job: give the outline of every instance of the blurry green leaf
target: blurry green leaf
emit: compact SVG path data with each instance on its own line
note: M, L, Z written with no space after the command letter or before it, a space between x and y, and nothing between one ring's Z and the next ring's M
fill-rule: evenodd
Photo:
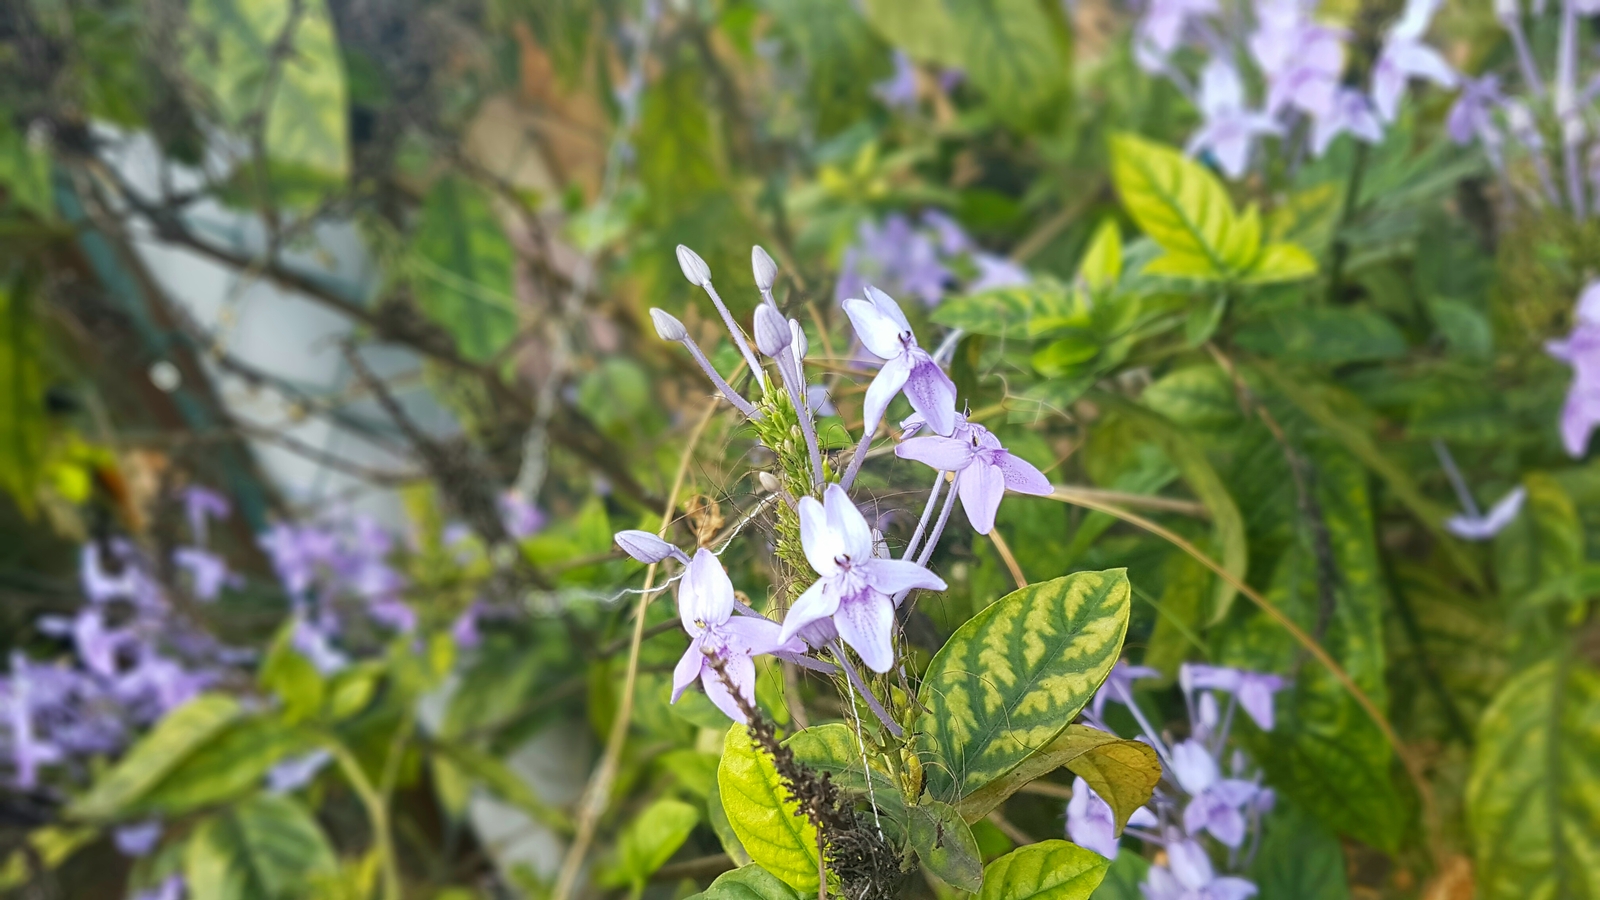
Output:
M295 626L292 622L283 627L273 642L263 663L259 676L262 687L276 695L281 703L285 720L291 724L314 717L322 710L326 683L312 662L294 648L291 641Z
M256 717L235 722L199 747L141 797L130 802L127 814L178 816L203 807L229 801L256 789L274 766L292 756L310 751L316 746L311 736L272 717Z
M884 39L916 59L948 66L961 66L963 61L961 37L944 2L917 2L913 0L864 0L863 6L868 20Z
M1487 445L1500 445L1513 437L1518 428L1515 418L1509 412L1503 392L1485 389L1481 370L1474 370L1459 377L1445 377L1411 380L1408 386L1418 391L1410 407L1407 425L1408 435L1418 438L1439 438L1453 442Z
M711 780L710 791L707 798L707 816L710 824L724 850L737 866L745 866L751 864L751 859L733 829L721 800L720 785L715 777Z
M1207 568L1185 552L1176 550L1168 555L1162 566L1162 593L1154 602L1158 604L1157 617L1140 664L1157 669L1167 681L1176 676L1179 666L1197 650L1204 651L1204 645L1197 639L1204 626L1204 611L1209 587L1214 576Z
M807 101L819 136L829 136L858 121L873 100L872 85L890 72L889 54L865 21L858 6L850 0L761 0L761 6L770 11L779 26L774 36L790 42L806 75Z
M1030 360L1036 371L1048 378L1070 377L1079 373L1083 365L1095 359L1101 350L1099 343L1088 337L1067 337L1052 342L1034 353Z
M484 362L509 341L517 329L512 273L514 252L483 189L461 176L447 175L437 178L424 199L412 246L409 268L418 301L425 312L453 335L462 354L470 359Z
M841 723L825 723L799 731L783 742L798 760L820 775L827 775L840 790L864 799L870 798L878 812L886 832L902 835L910 830L911 815L908 811L900 787L888 773L875 766L872 770L872 787L870 795L862 767L863 745L853 728Z
M1301 280L1314 276L1317 272L1317 263L1306 250L1294 244L1278 243L1265 246L1242 281L1246 284L1261 285Z
M1105 876L1110 863L1104 857L1063 840L1047 840L1019 848L989 864L984 871L983 887L976 900L1088 900Z
M1259 217L1253 208L1242 216L1236 215L1222 182L1209 170L1176 150L1122 132L1111 137L1112 176L1125 208L1143 230L1167 252L1146 268L1147 272L1203 279L1225 279L1245 274L1255 262L1262 242Z
M1033 333L1033 322L1043 319L1060 319L1071 315L1073 322L1085 327L1090 323L1086 311L1073 301L1066 286L1048 277L1042 277L1028 284L998 289L947 300L934 310L931 317L936 323L982 335L1019 337Z
M1241 417L1239 401L1232 382L1225 371L1215 365L1207 363L1173 370L1146 388L1140 398L1143 404L1180 426L1191 429L1216 430L1237 425Z
M264 112L264 145L269 160L342 180L348 172L348 116L344 71L332 21L322 0L292 3L287 0L194 0L188 6L191 27L185 63L195 83L211 90L227 127L247 131ZM281 59L275 57L273 48L282 46Z
M629 822L618 839L614 857L600 878L601 884L612 887L631 886L640 890L651 875L665 863L687 839L699 820L699 814L695 807L675 799L659 799L643 810Z
M1079 264L1076 280L1092 291L1100 291L1114 286L1120 278L1122 270L1122 244L1119 226L1115 218L1107 217L1097 228Z
M31 516L35 508L35 492L42 472L47 436L47 426L44 403L45 384L41 364L42 345L29 294L22 283L0 283L0 489L6 490L25 515Z
M189 895L197 900L289 900L303 896L312 877L333 873L338 866L328 841L309 811L291 797L260 794L204 820L189 839L185 855L184 872Z
M664 219L702 200L704 195L718 191L722 178L719 164L723 155L709 116L710 104L702 97L699 70L689 66L678 66L651 82L643 94L637 136L639 177L646 189L648 205L654 215Z
M1064 766L1083 778L1111 806L1119 828L1123 826L1133 811L1149 802L1154 787L1160 779L1162 770L1159 759L1151 747L1138 741L1127 740L1097 729L1075 724L1069 726L1047 746L1033 752L1012 770L959 800L956 807L966 821L977 821L1029 783Z
M1487 317L1473 305L1462 301L1445 298L1434 298L1427 302L1428 310L1451 352L1466 359L1484 361L1491 357L1494 350L1493 329Z
M911 809L910 841L923 865L937 877L952 887L971 892L980 890L983 883L984 868L979 849L968 825L954 808L938 801L931 800Z
M770 757L753 743L744 725L735 724L728 730L718 777L721 800L731 828L752 860L802 894L814 893L818 887L817 840L816 830L810 820L797 812L798 807L782 784Z
M1200 295L1191 300L1184 324L1185 342L1188 346L1197 347L1211 339L1220 325L1230 303L1229 295L1225 292L1219 291L1211 296Z
M1260 849L1248 871L1249 877L1259 887L1259 900L1347 900L1351 897L1346 877L1344 848L1336 837L1318 822L1292 806L1280 807L1264 820L1264 836Z
M638 363L623 357L611 357L604 360L584 376L579 385L578 408L603 429L610 431L623 428L640 420L641 415L652 405L650 376Z
M37 869L42 868L47 872L54 871L81 849L101 836L100 830L95 828L69 828L57 826L42 826L28 832L22 845L11 850L0 866L0 891L14 891L35 881Z
M703 893L704 900L801 900L804 896L758 865L748 864L737 869L720 875Z
M1494 538L1495 572L1502 594L1515 606L1518 600L1545 584L1557 582L1577 572L1584 562L1585 534L1576 506L1559 482L1546 473L1530 472L1523 477L1523 486L1527 492L1520 514Z
M1485 900L1520 900L1537 897L1589 900L1600 896L1600 720L1600 673L1578 661L1564 659L1542 662L1521 673L1504 686L1477 726L1477 747L1466 792L1467 822L1473 841L1480 896Z
M0 117L0 192L9 203L22 210L43 218L51 218L54 213L51 183L51 165L49 155L44 146L30 146L26 134L14 128L7 117Z
M340 722L361 712L367 707L386 671L381 662L376 660L357 663L338 672L327 682L325 715L329 721Z
M1241 346L1258 353L1299 363L1321 363L1330 364L1398 358L1406 354L1407 344L1399 329L1383 316L1367 310L1345 307L1286 309L1266 319L1247 322L1238 329L1234 337Z
M482 750L453 741L443 741L436 745L437 757L448 761L467 782L480 784L492 794L527 815L530 819L542 823L559 832L565 833L571 830L571 822L565 814L542 799L523 778L500 759Z
M1091 896L1091 900L1145 900L1139 885L1145 878L1150 866L1148 861L1132 852L1120 852L1109 867L1103 880Z
M242 711L237 701L226 695L205 692L171 712L132 747L112 769L99 777L87 793L67 806L67 814L75 819L98 820L116 818L129 806L137 802L165 776L182 765L196 750L219 734L240 716Z
M1124 569L1101 572L1081 572L1023 588L996 601L957 630L928 666L917 698L926 710L916 723L916 745L923 756L929 792L936 799L956 800L976 791L1020 765L1032 752L1058 736L1098 688L1120 653L1129 614L1129 587Z

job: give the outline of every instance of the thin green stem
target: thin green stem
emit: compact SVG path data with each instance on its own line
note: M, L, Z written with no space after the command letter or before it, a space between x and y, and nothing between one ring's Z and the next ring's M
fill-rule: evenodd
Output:
M374 836L374 848L378 854L382 875L384 900L402 900L401 884L387 810L383 797L368 778L354 755L344 743L329 733L322 736L325 746L334 757L342 773L357 795L369 820Z

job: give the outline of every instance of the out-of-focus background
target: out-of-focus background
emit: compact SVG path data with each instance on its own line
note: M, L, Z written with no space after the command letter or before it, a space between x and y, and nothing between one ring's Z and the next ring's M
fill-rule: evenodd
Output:
M695 248L744 328L757 300L750 246L777 260L779 304L803 324L824 446L844 459L873 366L839 306L870 282L899 299L930 350L944 342L965 407L1056 482L1154 518L1253 587L1325 646L1391 722L1404 753L1279 628L1171 540L1053 499L1008 499L993 540L949 536L934 557L951 590L904 618L904 640L923 661L954 628L1020 581L1126 565L1137 595L1127 653L1158 673L1139 692L1153 713L1181 713L1180 661L1230 663L1284 675L1277 729L1244 738L1281 803L1265 849L1234 860L1267 899L1600 897L1600 629L1594 619L1600 478L1586 451L1600 408L1600 288L1577 302L1600 268L1600 69L1592 3L1222 0L0 0L0 889L28 898L685 898L740 861L714 780L724 720L697 695L669 706L670 669L685 645L668 602L653 604L641 654L627 653L642 569L611 543L627 527L705 546L761 509L763 455L681 347L659 339L648 309L671 311L727 377L743 364L711 304L680 272L675 245ZM862 477L891 545L905 542L926 473L883 451ZM822 680L770 668L758 692L785 728L844 715ZM1061 835L1062 797L1022 795L976 834L991 857L1023 838ZM725 557L739 588L761 606L778 571L760 538ZM1221 215L1253 236L1241 262L1211 252ZM955 890L912 872L906 895L947 897ZM1082 301L1070 321L1035 314L1067 296ZM1205 179L1156 153L1162 143L1200 163ZM609 740L623 749L602 781L595 766ZM1094 896L1140 897L1136 876Z

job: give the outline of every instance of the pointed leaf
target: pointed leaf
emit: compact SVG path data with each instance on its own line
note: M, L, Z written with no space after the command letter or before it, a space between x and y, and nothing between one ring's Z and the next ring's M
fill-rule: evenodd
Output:
M911 844L925 868L947 884L964 891L977 892L982 888L984 871L980 849L967 824L953 806L931 800L912 809L910 834Z
M640 889L652 874L663 865L683 845L700 819L695 807L682 801L668 798L657 800L634 817L620 835L613 859L600 878L602 884L609 887L632 886Z
M189 896L206 900L285 900L305 896L314 877L334 872L338 866L326 837L305 806L290 797L261 794L203 821L188 841L183 860Z
M752 860L793 888L803 893L814 893L818 886L817 833L809 819L796 814L798 807L782 784L770 757L753 743L745 726L735 724L728 730L717 780L723 806L730 826Z
M1255 261L1260 249L1261 220L1253 207L1242 216L1236 214L1221 181L1211 171L1176 150L1127 134L1114 134L1111 139L1112 176L1126 209L1148 236L1178 260L1163 267L1180 265L1190 277L1229 278L1244 274Z
M200 695L167 715L155 728L136 743L111 770L98 779L88 793L69 806L68 815L73 818L94 820L118 817L125 808L139 800L167 774L180 766L203 745L219 734L241 715L241 708L236 700L226 695L206 693Z
M1243 280L1247 284L1268 284L1300 280L1314 276L1317 272L1317 262L1308 252L1298 245L1286 243L1277 243L1266 246Z
M800 900L801 895L782 881L758 865L748 864L719 876L703 893L704 900Z
M983 888L976 900L1087 900L1105 877L1110 862L1097 854L1063 840L1048 840L1019 848L989 864L985 869Z
M1134 810L1147 803L1162 772L1159 760L1153 748L1139 741L1129 740L1083 725L1071 725L1048 746L1030 755L1014 769L961 799L956 805L966 821L976 822L1027 784L1064 766L1084 778L1095 791L1111 805L1120 829Z

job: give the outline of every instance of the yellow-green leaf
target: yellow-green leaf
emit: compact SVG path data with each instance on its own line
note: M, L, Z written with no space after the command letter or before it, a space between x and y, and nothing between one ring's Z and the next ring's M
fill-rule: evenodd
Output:
M1211 171L1174 149L1121 132L1111 137L1111 171L1125 208L1140 226L1172 259L1164 264L1159 258L1146 271L1197 278L1224 279L1242 275L1254 263L1260 250L1261 230L1260 217L1253 207L1242 216L1235 213L1223 184Z
M1077 272L1077 281L1092 291L1098 291L1114 286L1120 277L1122 269L1122 245L1119 227L1115 219L1107 217L1097 228L1079 264Z
M1110 862L1097 854L1063 840L1048 840L1019 848L989 864L985 869L983 887L976 900L1087 900L1104 878Z
M1547 661L1522 672L1503 687L1479 722L1477 749L1466 793L1469 828L1473 841L1480 893L1482 900L1521 900L1525 898L1592 900L1600 897L1600 672L1576 661Z
M1317 266L1314 258L1300 246L1288 243L1274 243L1264 248L1243 280L1250 284L1265 284L1299 280L1311 277L1317 273Z
M1099 572L1080 572L1027 587L1001 598L959 628L929 665L918 696L926 711L917 721L916 743L933 797L954 802L1014 769L1035 750L1053 741L1093 696L1120 653L1127 626L1130 591L1125 569Z
M681 847L699 820L699 813L694 806L679 800L664 798L656 801L632 819L619 837L614 858L601 877L602 885L614 887L630 885L637 889Z
M241 709L237 701L228 695L208 693L200 695L172 712L128 751L115 767L98 779L89 792L68 806L68 815L74 818L91 820L114 818L124 809L140 799L165 776L181 765L203 745L219 734L240 716Z
M313 877L330 875L337 870L337 862L324 833L307 809L291 797L260 794L204 820L189 839L184 854L184 870L189 896L202 900L276 900L304 896Z
M911 844L925 868L948 885L965 891L976 892L982 888L984 872L980 849L967 823L953 806L931 800L912 809L909 833Z
M769 756L754 745L747 728L736 724L728 731L718 772L718 786L728 822L751 859L790 886L803 893L814 893L818 886L817 832L810 820L797 814L797 804L789 798Z
M790 887L758 865L748 864L720 875L703 893L704 900L799 900L800 896Z
M956 807L967 822L975 822L1027 784L1064 766L1084 778L1095 791L1111 805L1120 830L1134 810L1147 803L1162 771L1158 757L1149 745L1081 725L1071 725L1048 746L1033 753L1014 769L960 800Z

